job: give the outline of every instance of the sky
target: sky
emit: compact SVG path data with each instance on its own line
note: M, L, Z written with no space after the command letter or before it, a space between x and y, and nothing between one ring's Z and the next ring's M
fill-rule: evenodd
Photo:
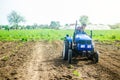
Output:
M24 16L26 20L25 24L35 24L33 23L42 24L50 24L51 21L60 21L61 24L71 23L75 23L76 20L79 20L80 16L85 15L87 15L89 17L89 21L94 24L112 24L119 23L120 21L120 0L0 0L0 25L3 24L9 24L7 18L8 14L13 10L19 13L20 15Z

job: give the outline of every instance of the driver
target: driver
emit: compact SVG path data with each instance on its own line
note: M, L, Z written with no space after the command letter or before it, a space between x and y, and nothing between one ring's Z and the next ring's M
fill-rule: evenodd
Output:
M78 34L86 34L84 30L86 26L84 23L84 25L80 26L82 27L78 26L75 32L76 34L80 33Z
M86 32L84 30L86 26L86 24L82 24L81 28L80 26L77 27L73 35L73 41L74 41L76 33L77 34L86 34Z

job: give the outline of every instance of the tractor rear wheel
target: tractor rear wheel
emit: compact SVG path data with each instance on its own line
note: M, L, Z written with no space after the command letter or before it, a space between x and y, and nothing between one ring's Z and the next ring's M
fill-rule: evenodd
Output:
M94 63L98 63L99 59L99 57L98 52L94 52L93 57L93 59L92 59Z
M68 63L71 64L72 62L72 51L73 50L69 49L68 54Z
M67 60L68 58L68 53L69 45L67 41L65 41L64 44L64 46L62 54L63 60Z

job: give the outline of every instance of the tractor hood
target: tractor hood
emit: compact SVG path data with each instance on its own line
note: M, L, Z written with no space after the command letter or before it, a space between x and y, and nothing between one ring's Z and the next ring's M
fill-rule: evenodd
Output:
M92 40L88 35L84 34L77 34L75 37L75 41L84 40Z

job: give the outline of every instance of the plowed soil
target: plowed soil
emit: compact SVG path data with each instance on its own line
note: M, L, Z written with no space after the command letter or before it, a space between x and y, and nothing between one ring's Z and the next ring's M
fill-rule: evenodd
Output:
M108 44L97 42L96 43L96 48L99 52L99 63L95 64L91 63L93 62L87 59L88 58L84 58L78 57L77 59L73 60L72 64L68 64L68 62L63 60L62 59L62 53L63 45L62 41L47 42L44 41L40 42L24 42L26 43L20 42L0 42L0 80L120 80L120 46L119 48L120 42L118 41L114 43Z

